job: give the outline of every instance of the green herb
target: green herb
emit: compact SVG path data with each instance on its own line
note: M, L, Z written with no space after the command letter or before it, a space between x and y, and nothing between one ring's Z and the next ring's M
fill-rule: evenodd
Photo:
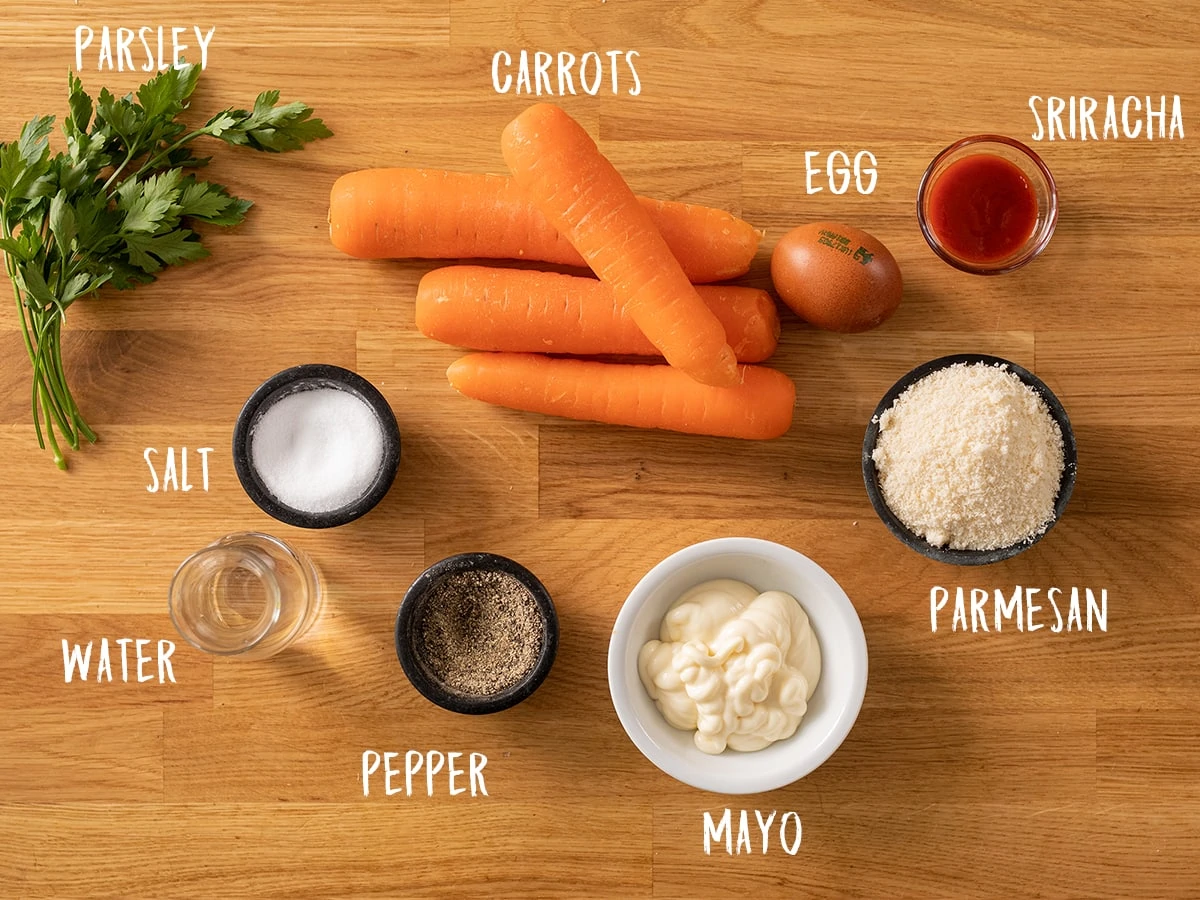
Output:
M61 326L69 305L106 284L122 290L153 281L162 268L209 256L193 223L233 226L241 222L252 202L232 196L224 186L199 179L185 170L203 167L209 159L193 155L192 142L203 135L264 152L285 152L332 134L307 105L297 102L279 105L279 91L262 92L251 109L225 109L194 130L178 120L196 86L200 69L193 65L163 72L121 99L102 89L94 104L74 74L69 76L69 114L62 123L67 151L51 155L48 141L55 118L38 116L25 124L17 141L0 144L0 244L20 315L24 344L33 368L32 409L39 445L51 447L58 468L67 468L56 433L74 450L82 438L97 440L81 415L67 383L61 355Z

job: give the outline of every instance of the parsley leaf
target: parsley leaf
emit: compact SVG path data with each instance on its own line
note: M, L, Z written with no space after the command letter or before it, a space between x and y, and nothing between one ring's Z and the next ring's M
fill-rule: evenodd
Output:
M300 148L309 141L329 137L333 135L320 119L312 118L313 110L299 101L278 106L279 91L266 91L257 96L253 110L227 109L212 118L206 126L211 135L233 145L241 145L268 152L283 152Z
M137 92L138 99L147 116L164 122L174 120L187 106L186 102L193 92L198 82L200 71L198 67L193 65L178 69L171 68L164 71L161 75L142 85Z
M77 224L74 209L67 201L65 191L60 190L50 203L49 216L49 227L58 245L59 252L65 256L72 252L72 246L77 235Z
M156 232L161 224L169 224L168 217L179 194L178 187L182 174L180 169L170 169L158 175L152 175L139 182L135 177L121 185L117 192L117 207L126 213L122 228L128 232Z
M201 244L199 235L187 229L178 229L156 236L140 234L131 234L126 237L125 246L130 263L147 273L155 273L165 266L200 259L210 255L208 250Z
M252 203L232 196L223 185L210 182L199 181L193 176L189 176L183 183L178 201L179 215L195 218L208 223L229 226L239 224Z

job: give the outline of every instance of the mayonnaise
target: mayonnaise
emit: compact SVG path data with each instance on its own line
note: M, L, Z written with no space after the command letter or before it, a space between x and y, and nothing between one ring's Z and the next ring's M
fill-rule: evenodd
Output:
M679 730L695 730L695 745L704 753L719 754L727 748L753 752L792 735L805 714L820 675L820 649L805 612L793 596L776 590L760 594L745 582L723 579L703 583L687 591L670 607L661 624L660 639L647 642L639 652L638 667L642 683L668 723Z

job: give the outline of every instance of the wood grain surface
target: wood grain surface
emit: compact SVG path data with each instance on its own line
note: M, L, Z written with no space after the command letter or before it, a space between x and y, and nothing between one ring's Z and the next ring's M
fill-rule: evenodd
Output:
M1195 459L1200 412L1200 160L1196 146L1200 26L1178 2L887 2L500 0L7 2L0 9L0 140L36 114L63 113L76 27L216 26L194 108L199 117L272 88L313 105L337 137L278 158L217 149L208 175L257 203L242 228L205 233L213 258L168 273L156 285L80 302L67 316L66 361L78 402L103 439L60 472L36 445L29 413L29 373L11 301L0 306L0 897L30 897L1196 897L1200 891L1200 486ZM485 407L452 392L443 371L459 352L424 339L412 325L415 283L435 263L354 261L326 239L327 191L341 172L391 164L503 172L498 133L531 99L492 90L494 52L636 50L641 93L564 99L639 193L722 206L767 231L747 283L767 287L770 248L792 224L844 220L882 238L904 269L905 301L884 328L856 337L817 332L788 314L775 365L797 381L796 424L783 440L755 444L575 423ZM870 647L870 681L858 724L828 763L788 788L747 798L705 794L662 775L627 740L608 698L605 657L613 621L629 589L658 560L693 541L734 534L767 538L795 547L829 570L856 604ZM861 438L874 404L897 377L928 358L964 350L996 353L1037 371L1067 407L1079 442L1079 481L1065 518L1042 543L1015 559L976 571L940 566L902 547L873 514L858 472ZM930 157L954 139L981 131L1031 137L1030 96L1181 96L1187 137L1036 144L1060 185L1061 221L1045 255L1018 273L989 280L952 271L926 248L913 215L917 182ZM365 519L324 533L292 529L263 515L239 488L227 449L239 406L263 379L290 364L321 361L354 368L384 391L405 435L400 472L390 496ZM546 684L527 702L495 717L459 717L428 704L403 678L391 641L400 595L428 563L475 548L508 554L534 570L553 594L563 623L559 658ZM268 662L220 661L178 644L175 684L64 682L60 643L123 637L175 639L164 600L176 564L220 534L263 529L308 550L328 582L327 612L307 641ZM1107 633L930 633L931 586L1107 588ZM360 759L365 749L484 752L489 796L363 796ZM804 825L798 853L704 854L703 813L795 811ZM872 151L880 174L873 194L806 194L805 150ZM148 493L144 448L212 447L209 491ZM84 86L131 90L144 73L97 71L95 47L85 54Z

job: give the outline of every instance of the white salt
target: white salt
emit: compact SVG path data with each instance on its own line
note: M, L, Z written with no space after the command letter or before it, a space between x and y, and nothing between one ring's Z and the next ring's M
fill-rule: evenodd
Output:
M343 508L363 496L376 480L384 455L384 433L376 415L370 406L354 393L334 388L314 388L293 393L274 403L260 415L250 434L249 456L259 478L270 494L283 505L302 512L323 513Z

